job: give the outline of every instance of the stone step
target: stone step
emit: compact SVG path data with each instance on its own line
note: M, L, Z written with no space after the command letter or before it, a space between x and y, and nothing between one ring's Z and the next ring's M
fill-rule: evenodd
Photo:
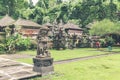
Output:
M22 63L11 60L10 59L0 58L0 80L19 80L28 78L37 76L41 76L41 73L34 72L33 70L33 66L25 63Z

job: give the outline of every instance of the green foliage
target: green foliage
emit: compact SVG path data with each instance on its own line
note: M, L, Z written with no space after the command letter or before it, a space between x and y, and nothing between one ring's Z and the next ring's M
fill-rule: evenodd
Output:
M31 42L29 50L30 49L31 51L31 49L35 50L33 49L37 49L37 42L38 41L34 40L29 41Z
M119 59L120 55L118 54L116 55L108 56L100 58L93 59L89 60L85 60L81 61L68 63L64 64L58 64L54 66L55 70L55 74L46 76L44 77L40 77L36 79L33 78L33 79L30 80L48 80L46 79L50 80L48 79L53 80L75 80L73 79L78 80L118 80L116 79L120 78L119 74L120 76L120 72L119 69L120 63L119 65L120 57Z
M102 47L106 47L106 43L105 39L99 39L101 47L104 48Z
M5 51L5 47L4 49L5 45L1 43L0 44L0 53Z
M18 36L9 36L11 37L7 37L5 43L5 49L7 53L13 53L14 50L15 52L15 45L18 39Z
M116 29L115 24L115 23L107 19L103 19L105 20L95 22L92 26L92 30L91 28L90 33L92 35L100 35L101 36L105 34L117 32L114 30L116 30L115 27Z
M19 38L20 39L16 42L16 46L15 44L17 50L26 50L30 48L31 43L29 38L25 39Z
M70 59L75 58L89 56L95 55L109 53L107 52L105 52L99 51L94 48L79 48L81 49L76 49L72 50L68 49L64 50L58 50L60 51L56 50L50 50L51 54L51 55L54 59L55 61L62 60ZM36 53L36 49L35 51L31 50L27 51L21 51L16 54L23 54L34 55L35 57ZM33 63L31 59L30 61L30 58L27 58L23 60L23 58L21 59L16 59L19 61L24 62L24 61L32 64ZM107 51L107 49L103 49L106 50Z
M93 35L97 35L101 36L107 34L115 33L116 34L120 34L120 23L118 22L113 22L107 19L105 19L101 21L97 21L92 24L92 29L91 27L90 34Z
M114 32L118 34L120 34L120 22L116 22L114 28Z
M111 45L112 46L115 42L115 40L111 37L107 36L105 39L105 40L107 44L107 45Z
M47 22L51 22L51 23L56 19L59 23L61 19L64 23L66 23L71 20L75 20L75 24L76 23L83 26L81 27L85 28L86 25L96 20L100 21L106 18L111 20L113 21L117 19L116 14L116 12L120 10L119 6L120 4L119 0L109 0L111 1L105 0L75 0L77 1L70 0L67 2L65 2L61 0L38 0L38 2L34 7L32 0L29 0L30 1L29 3L27 2L28 0L1 0L0 3L0 15L5 15L7 13L15 18L21 17L23 18L32 20L40 24L43 24Z
M5 44L1 44L1 49L6 51L8 53L15 53L16 50L26 50L30 48L31 43L29 38L25 39L21 38L21 36L19 35L15 35L17 36L12 35L12 36L6 38Z
M28 4L27 0L1 0L0 3L0 14L2 15L9 14L9 15L14 17L15 18L16 18L21 15L21 10L28 8Z

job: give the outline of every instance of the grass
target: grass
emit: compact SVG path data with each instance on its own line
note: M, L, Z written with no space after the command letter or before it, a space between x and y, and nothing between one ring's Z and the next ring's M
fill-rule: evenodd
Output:
M111 53L107 51L107 48L103 48L99 50L98 50L94 48L78 48L80 49L68 50L70 49L64 50L59 50L61 51L55 50L50 50L51 54L51 55L54 59L54 61L62 60L74 58L80 57L89 56L100 54ZM36 54L36 50L29 50L27 51L23 51L17 53L19 54L26 54L35 56ZM24 58L20 59L15 59L20 62L24 62L29 64L33 64L32 58ZM120 48L118 47L113 47L112 53L113 52L120 52Z
M115 54L115 55L108 56L106 57L93 59L81 61L73 62L64 64L60 64L54 65L55 73L53 75L49 75L47 76L30 79L33 80L118 80L120 78L119 74L120 76L120 54ZM93 55L109 53L106 48L102 49L104 51L99 51L95 49L89 48L81 48L83 49L66 50L58 51L54 50L50 50L52 57L56 60L60 60L73 58L78 57L89 56ZM26 58L24 59L16 59L19 61L27 63L32 64L32 60L31 58L27 59ZM27 51L23 52L18 52L22 54L25 53L31 55L35 55L36 52L34 51ZM118 47L114 47L112 51L113 52L118 52L120 53L120 48Z
M100 51L93 48L79 48L81 49L68 50L70 49L64 50L59 50L61 51L55 50L50 50L51 54L51 55L54 59L54 61L62 60L74 58L88 56L102 54L109 53L105 51ZM33 64L32 59L33 58L24 58L20 59L15 59L18 61L27 63L32 64ZM36 51L20 51L22 52L18 52L18 54L23 54L34 55L35 56L36 55Z
M74 62L68 63L66 64L62 64L54 65L55 71L56 72L52 75L45 76L41 78L39 77L40 78L30 79L33 80L119 80L120 78L120 54L118 54L109 56L106 57L93 59L89 60Z
M32 64L33 64L33 62L32 58L24 58L20 59L15 59L16 61L25 63Z
M109 52L104 52L96 50L97 49L87 48L81 48L83 49L79 49L69 50L70 49L61 51L52 50L51 52L52 54L51 55L54 59L55 61L60 60L69 59L79 57L89 56L94 55L107 53Z

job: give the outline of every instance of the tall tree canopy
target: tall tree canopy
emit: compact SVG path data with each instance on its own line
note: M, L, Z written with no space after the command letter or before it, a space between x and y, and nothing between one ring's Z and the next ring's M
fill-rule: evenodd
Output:
M1 16L6 14L10 14L8 15L15 17L16 19L19 15L20 17L20 13L21 15L23 8L24 10L28 8L28 1L26 0L0 0L0 14Z
M34 6L32 0L29 0L29 2L28 4L28 0L0 0L0 16L2 16L6 14L8 14L16 18L19 17L20 17L36 21L37 23L42 24L48 22L52 22L56 19L59 23L61 19L64 23L66 23L71 20L76 23L77 21L77 24L82 25L82 26L84 29L86 25L95 20L101 21L102 20L106 18L114 21L115 20L117 19L116 14L117 11L120 11L120 0L101 0L79 0L73 1L75 0L70 0L66 2L65 2L62 0L38 0L38 3L35 5Z

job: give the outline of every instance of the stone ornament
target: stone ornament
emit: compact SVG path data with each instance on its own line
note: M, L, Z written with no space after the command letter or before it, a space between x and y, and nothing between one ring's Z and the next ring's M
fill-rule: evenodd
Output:
M49 29L47 28L41 28L39 31L37 38L37 44L38 42L37 47L37 56L35 56L39 58L40 56L40 58L43 57L50 57L50 52L48 50L47 44L49 40L48 37L48 33Z

